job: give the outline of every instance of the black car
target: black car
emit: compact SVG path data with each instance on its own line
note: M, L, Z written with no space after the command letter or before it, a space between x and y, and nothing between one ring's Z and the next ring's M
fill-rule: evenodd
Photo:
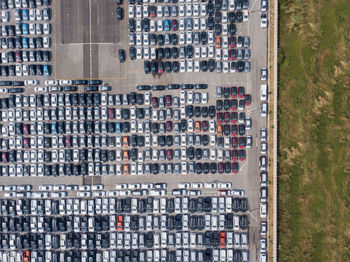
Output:
M208 24L208 30L214 30L214 24L215 26L214 17L210 16L209 18L208 16L207 26Z
M238 72L243 72L244 70L244 64L245 66L244 62L240 61L238 63L237 61Z
M218 12L215 12L215 22L216 24L221 23L222 17L222 13L220 11L216 11Z
M86 92L98 91L98 86L85 86L84 91L85 89L85 93Z
M24 88L9 88L8 91L8 93L23 93L24 92Z
M211 2L209 2L207 6L207 11L209 16L213 16L214 14L214 4Z
M135 32L135 25L136 23L134 19L129 19L128 25L130 33L131 32Z
M165 59L171 59L172 57L172 55L171 48L168 48L168 47L164 49L164 55Z
M188 45L187 48L187 57L189 58L193 58L194 50L193 46L192 45Z
M165 63L165 70L167 73L171 73L172 71L172 63L168 61L166 62Z
M171 44L173 45L177 45L178 43L178 38L177 34L173 33L175 34L171 34Z
M178 73L179 72L179 68L180 66L178 61L173 61L173 71L174 73Z
M116 11L116 15L118 20L122 20L124 17L124 9L121 7L117 7Z
M235 24L230 24L229 27L229 33L231 36L236 34L236 28Z
M209 66L209 70L210 72L214 72L216 68L216 64L214 59L209 59L209 64L208 62Z
M175 59L177 59L179 55L178 50L178 48L177 47L173 47L171 50L171 56Z
M216 36L220 36L222 33L222 25L220 24L215 24L215 34Z
M207 32L203 31L200 36L201 36L201 41L202 45L206 45L207 43Z
M164 49L162 48L157 48L157 59L162 60L164 57Z
M153 61L151 63L151 70L152 74L157 74L158 71L157 66L157 62Z
M125 62L126 58L125 51L124 49L119 49L118 52L118 56L119 60L121 63Z
M159 46L163 46L164 44L164 35L159 34L158 36L157 34L157 38L158 44Z
M144 18L141 23L142 25L143 31L148 32L149 32L150 26L150 20L148 18Z
M151 65L150 61L144 61L144 70L145 74L149 74L151 71L151 67L150 69Z
M130 47L129 50L129 55L131 60L135 60L136 58L136 48L134 47Z
M237 11L236 14L236 22L240 23L243 22L243 15L242 11Z
M200 65L201 69L203 72L207 72L208 70L208 61L204 60L202 60Z

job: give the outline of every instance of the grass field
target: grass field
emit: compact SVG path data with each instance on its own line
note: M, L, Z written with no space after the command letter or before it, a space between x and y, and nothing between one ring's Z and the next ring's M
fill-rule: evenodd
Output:
M279 121L280 125L279 138L279 261L317 262L324 261L350 261L350 65L350 0L281 0L279 16Z

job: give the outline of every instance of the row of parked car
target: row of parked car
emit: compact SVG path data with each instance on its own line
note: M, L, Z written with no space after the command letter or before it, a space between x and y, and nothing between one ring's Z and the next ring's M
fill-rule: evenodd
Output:
M15 20L18 21L43 21L41 20L47 21L51 20L52 14L51 8L48 8L46 7L42 9L15 9Z
M9 217L28 215L44 215L48 216L55 215L90 215L88 216L112 214L115 218L115 213L121 214L124 213L140 214L147 213L174 213L178 214L183 213L228 213L219 218L217 216L213 219L207 214L204 224L204 216L202 217L203 221L203 229L205 223L207 229L211 228L210 223L214 224L219 223L214 221L226 221L226 223L220 222L220 230L226 228L228 220L234 219L236 226L233 228L237 231L239 226L238 217L233 217L232 212L246 212L248 209L248 199L243 197L232 196L208 197L160 197L147 197L139 198L135 197L131 198L114 197L82 198L67 198L67 196L61 199L39 199L26 197L15 199L0 199L0 211L2 216L11 216ZM156 183L151 189L148 183L145 188L138 184L134 184L132 188L126 184L117 184L115 189L119 190L152 189L166 189L167 185L163 183ZM51 192L47 189L52 188L52 185L44 185L35 193L44 192ZM16 187L18 192L33 192L30 185L30 189L18 190L21 187ZM59 185L55 192L63 192L61 190L63 185ZM82 190L79 187L79 192L91 192L91 190ZM178 219L182 224L184 220L181 215ZM13 189L16 185L10 185L8 189ZM231 226L227 228L232 230L232 221ZM15 192L15 190L7 190L10 192ZM67 192L71 192L66 186ZM93 192L102 190L92 190ZM120 220L123 220L123 216L121 216ZM187 221L189 220L187 215Z
M37 51L17 51L15 52L13 51L1 53L1 57L0 60L2 64L12 63L33 62L50 62L52 58L52 55L50 51L48 51L44 50L44 51L39 50Z
M4 65L0 66L0 72L2 77L15 76L50 76L52 73L52 66L49 64L28 64L30 65L25 64L21 64L17 63L16 65Z
M86 164L38 164L24 165L20 164L14 165L13 164L1 166L0 173L1 176L40 176L38 177L47 176L76 176L85 175L94 176L109 175L113 176L118 175L149 175L166 174L170 175L205 174L224 174L239 173L239 162L210 162L196 162L192 161L188 162L182 161L184 162L172 163L150 163L112 164L104 164L99 162ZM194 192L186 192L180 194L190 194ZM127 192L126 195L131 195L131 192Z
M120 250L106 250L102 251L94 250L88 250L80 251L76 250L62 251L41 250L25 251L1 251L0 254L2 261L7 262L13 261L14 258L17 261L22 261L41 262L45 261L76 262L84 262L101 261L106 262L110 261L125 262L131 261L134 262L178 262L182 261L191 262L242 262L249 262L249 255L248 250L217 249L178 249L175 251L166 249L144 250L136 249L128 250L124 249ZM94 241L91 240L91 245L94 245Z
M197 248L200 246L208 248L218 248L222 249L229 248L248 248L248 234L244 232L243 233L226 231L206 231L205 233L183 232L170 233L166 232L158 233L141 233L137 232L131 233L114 232L106 233L92 233L90 230L89 233L62 233L58 234L46 233L39 234L31 233L26 233L25 235L13 234L14 233L0 235L1 239L0 249L21 250L31 249L34 250L62 250L74 248L75 250L114 249L134 249L145 248L149 249L154 248L158 249L161 248Z
M224 10L222 11L218 9L215 10L214 3L210 1L206 4L205 2L199 3L192 3L190 2L185 4L181 3L178 5L151 5L147 4L141 5L128 5L128 15L129 19L156 18L170 18L168 17L176 18L179 16L179 21L184 20L192 20L194 24L198 24L197 28L199 28L199 24L204 24L208 16L208 21L211 20L211 23L214 23L213 17L215 17L215 23L226 23L228 22L233 23L247 21L249 17L247 11L236 10ZM204 30L207 28L203 26L200 26ZM192 30L192 26L187 30ZM149 20L152 21L158 21L156 20Z
M215 72L222 73L246 72L250 72L251 65L249 61L227 62L215 61L214 59L204 60L201 61L197 60L188 59L188 60L183 59L179 61L181 62L175 61L171 62L169 61L165 62L157 61L144 61L144 72L147 74L161 74L165 72L172 72L176 73L181 72L181 73L188 72Z
M51 4L51 0L1 0L1 9L5 9L24 8L37 8L43 6L48 6Z
M40 49L44 48L46 49L50 48L51 44L51 38L47 36L43 37L27 37L18 36L14 37L6 37L0 38L0 45L1 49L5 50L10 49ZM1 62L4 63L4 61Z

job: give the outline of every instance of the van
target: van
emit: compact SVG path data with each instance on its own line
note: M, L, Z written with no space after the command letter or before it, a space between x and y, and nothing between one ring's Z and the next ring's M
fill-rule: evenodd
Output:
M248 236L247 232L243 232L242 234L241 232L241 244L243 248L247 248L248 242Z
M159 213L159 199L154 199L153 202L153 212L155 213Z
M234 230L239 230L239 216L235 215L233 216L234 226Z
M261 86L260 84L260 100L262 101L266 101L267 99L267 86L266 84L262 84Z
M89 217L88 220L88 231L90 232L94 232L94 217Z
M249 257L248 250L242 250L242 262L248 262L249 261Z
M226 200L226 212L232 212L232 197L227 197Z
M241 245L241 234L239 232L235 232L234 235L234 248L239 248Z
M137 213L137 201L139 201L135 198L131 199L131 212L133 213Z
M162 213L166 213L166 205L167 207L166 202L166 198L161 198L160 201L160 212Z

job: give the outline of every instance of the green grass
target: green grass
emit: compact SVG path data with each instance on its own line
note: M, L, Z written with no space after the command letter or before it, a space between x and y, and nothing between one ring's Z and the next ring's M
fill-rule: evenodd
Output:
M279 27L279 124L279 261L316 261L350 261L350 112L350 5L348 0L280 0Z

